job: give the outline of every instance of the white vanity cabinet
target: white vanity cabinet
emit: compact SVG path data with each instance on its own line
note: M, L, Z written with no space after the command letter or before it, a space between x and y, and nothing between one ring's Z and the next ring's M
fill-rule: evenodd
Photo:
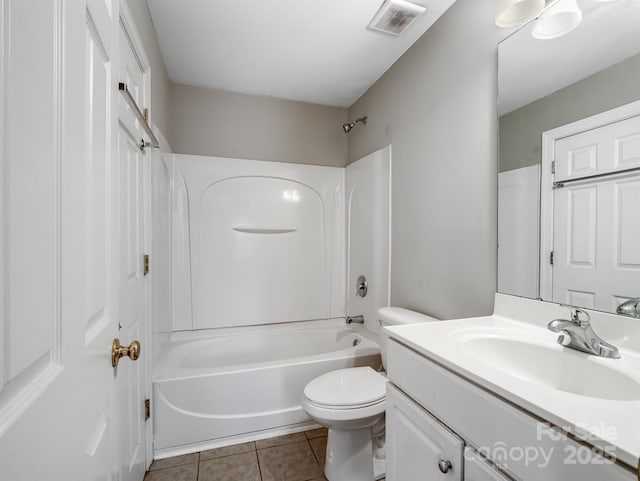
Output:
M440 365L394 339L390 339L388 345L387 363L389 383L387 389L387 481L427 481L434 480L505 481L513 479L524 481L636 481L636 475L630 470L600 456L598 450L583 442L564 436L539 418ZM445 473L440 473L439 461L450 462L450 469ZM477 455L478 450L500 469L495 468Z
M388 383L386 420L387 432L387 481L511 481L469 448L464 446L464 441L393 385Z
M494 467L484 460L470 448L466 447L464 451L464 480L467 481L511 481Z
M462 440L418 405L392 385L387 384L386 429L387 467L386 481L434 481L439 480L462 481L464 444Z

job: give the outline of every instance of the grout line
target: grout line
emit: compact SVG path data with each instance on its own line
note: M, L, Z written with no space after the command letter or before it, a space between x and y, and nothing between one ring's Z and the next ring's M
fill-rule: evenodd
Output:
M201 454L202 453L198 452L198 461L196 473L196 481L199 481L199 472L200 466Z
M202 459L201 462L206 462L213 461L224 458L234 456L241 454L244 454L252 452L256 452L256 449L252 449L250 450L244 451L236 453L223 455L222 456L218 456L211 458L206 459Z
M316 454L314 450L313 451L313 447L311 444L309 439L307 439L307 443L311 451L315 461L318 466L319 466L318 459Z
M263 481L262 471L260 462L257 449L257 445L256 448L254 452L257 460L258 467L260 479L260 481Z
M321 469L321 471L323 467L322 466L321 460L319 458L319 454L316 453L311 444L311 440L307 440L307 442L308 442L312 452L316 461L316 462ZM314 438L314 440L317 439L322 439L320 438Z

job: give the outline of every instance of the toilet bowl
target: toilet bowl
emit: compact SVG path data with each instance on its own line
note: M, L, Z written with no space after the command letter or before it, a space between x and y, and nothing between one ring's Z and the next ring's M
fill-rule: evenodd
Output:
M373 481L385 477L384 452L384 415L386 404L386 378L383 373L377 372L369 367L359 367L336 370L322 375L307 383L302 396L302 406L310 418L329 429L325 462L325 476L330 481ZM382 308L377 312L381 327L380 340L382 363L386 366L386 349L387 335L384 326L434 321L437 319L400 308Z
M325 464L325 476L331 481L370 481L374 480L373 451L371 427L381 422L384 415L386 403L386 378L369 367L360 367L333 371L320 376L312 381L305 387L302 400L302 406L309 416L320 424L329 428Z

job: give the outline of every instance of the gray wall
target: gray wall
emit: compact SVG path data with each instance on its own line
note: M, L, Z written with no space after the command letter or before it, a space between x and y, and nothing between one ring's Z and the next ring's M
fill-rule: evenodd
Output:
M640 55L636 55L626 60L576 83L500 117L499 126L499 171L502 172L541 163L542 132L640 99Z
M273 98L234 93L220 90L171 84L171 117L169 125L168 140L174 152L186 154L205 155L344 167L347 162L347 135L342 132L341 125L347 121L347 109Z
M162 58L157 39L148 8L146 0L127 0L130 9L142 41L151 66L151 109L150 107L151 120L162 132L166 137L169 127L169 106L170 84L167 72Z
M353 161L388 144L392 144L392 305L410 308L444 318L485 315L492 312L496 283L497 209L497 44L507 33L495 27L494 18L498 3L494 0L458 0L422 38L403 55L349 110L349 117L368 115L368 124L354 129L349 138L349 160Z

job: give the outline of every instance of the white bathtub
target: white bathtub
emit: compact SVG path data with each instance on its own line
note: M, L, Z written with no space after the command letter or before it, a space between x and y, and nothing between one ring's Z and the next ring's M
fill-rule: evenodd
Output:
M153 380L154 448L156 458L167 457L303 429L310 421L302 409L300 403L303 388L310 381L321 374L340 368L369 365L375 368L380 366L379 347L360 326L353 328L344 325L344 321L324 320L254 329L228 329L214 336L191 339L174 339L169 342L160 358Z

